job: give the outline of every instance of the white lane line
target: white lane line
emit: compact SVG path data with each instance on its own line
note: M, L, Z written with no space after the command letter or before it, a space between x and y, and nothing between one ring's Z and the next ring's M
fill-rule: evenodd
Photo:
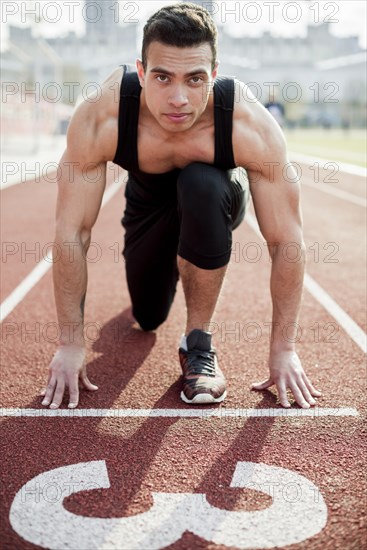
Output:
M302 186L306 186L347 201L349 202L365 208L367 207L367 201L365 198L361 197L340 189L338 189L328 184L324 183L317 184L303 180L302 182Z
M320 163L322 169L326 163L332 163L337 164L339 171L342 172L363 177L366 177L367 173L367 168L360 166L348 163L343 163L332 159L328 159L322 158L315 156L306 155L299 153L290 151L289 155L292 161L304 163L313 165L315 162Z
M275 408L261 409L225 408L211 409L199 408L177 409L62 409L51 410L47 408L43 409L9 408L4 408L0 409L0 417L35 417L80 418L109 417L114 418L137 417L170 417L187 418L200 417L204 418L213 417L235 417L239 418L244 417L268 418L275 417L310 417L314 418L323 417L356 417L360 415L356 408L323 408L316 407L308 409L295 409Z
M307 290L324 308L338 323L357 345L367 354L367 335L355 322L331 297L312 277L305 273L305 278L304 283Z
M360 348L365 353L367 353L367 335L357 324L330 296L310 275L305 274L304 282L304 286L307 290L324 308L336 321L344 330L348 335ZM255 233L261 238L263 238L256 219L252 214L248 213L245 218L248 224Z
M3 322L5 319L22 300L27 294L47 272L50 268L52 264L52 258L51 253L48 253L46 258L42 258L41 262L30 272L8 297L4 300L0 306L0 322Z
M0 322L3 322L5 319L23 299L32 288L36 285L52 266L52 254L50 253L44 258L40 262L23 280L2 303L0 306ZM103 197L101 208L103 208L116 193L119 190L123 183L123 178L121 174L118 180L114 181L106 190Z

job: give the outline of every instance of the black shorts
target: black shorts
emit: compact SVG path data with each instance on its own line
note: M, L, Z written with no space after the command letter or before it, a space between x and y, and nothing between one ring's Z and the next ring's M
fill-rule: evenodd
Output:
M154 329L166 319L173 301L179 276L177 266L177 255L203 269L214 269L222 267L230 261L233 231L243 220L249 196L249 185L246 171L241 168L226 171L204 163L193 163L178 172L174 179L161 185L142 186L130 175L125 189L126 207L122 223L125 230L125 244L123 252L125 259L127 282L132 302L133 314L143 329L148 330Z

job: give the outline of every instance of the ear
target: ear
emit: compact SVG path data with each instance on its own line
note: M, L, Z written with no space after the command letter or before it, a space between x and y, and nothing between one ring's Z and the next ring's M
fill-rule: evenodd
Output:
M215 66L212 72L212 76L213 80L215 79L218 73L219 61L218 59L215 63Z
M137 72L139 80L141 87L144 87L145 73L143 65L142 60L138 59L136 59L136 64Z

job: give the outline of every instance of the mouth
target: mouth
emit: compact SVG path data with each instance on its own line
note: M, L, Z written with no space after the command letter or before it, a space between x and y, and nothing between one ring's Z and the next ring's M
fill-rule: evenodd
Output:
M185 121L189 117L190 113L166 113L165 116L169 119L174 122L181 122Z

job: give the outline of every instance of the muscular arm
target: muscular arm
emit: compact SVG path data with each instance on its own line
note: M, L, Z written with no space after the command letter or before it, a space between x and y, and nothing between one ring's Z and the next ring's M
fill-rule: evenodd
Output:
M56 215L55 255L59 253L60 257L53 265L53 272L54 290L58 319L61 331L61 344L69 344L84 345L83 328L84 306L87 284L87 270L86 255L91 239L91 232L99 211L106 182L106 163L88 160L88 157L78 151L78 145L72 143L80 133L76 130L75 135L69 138L68 147L60 161L61 175L58 184L58 195ZM72 177L70 177L71 171L69 167L73 167ZM87 168L89 162L91 168Z
M259 390L266 389L275 384L278 390L280 402L285 407L291 406L287 397L287 387L291 390L298 404L305 409L316 403L314 397L322 395L312 385L305 373L295 350L295 346L305 267L305 251L300 204L300 183L294 169L288 161L284 137L278 125L261 105L253 105L251 109L244 105L236 121L234 143L235 157L238 165L247 167L254 206L260 229L267 243L272 262L270 285L273 310L273 325L269 356L269 378L262 383L254 384L251 388ZM243 143L249 143L250 152L243 150Z
M114 114L117 108L109 96L113 90L108 79L106 82L107 92L99 103L84 101L77 109L69 126L67 138L67 147L59 163L58 194L56 212L56 222L53 271L54 292L58 319L61 335L58 349L50 365L47 388L42 392L44 396L42 404L54 408L60 407L66 388L69 390L69 408L77 406L79 398L79 378L86 389L93 390L98 389L88 380L85 363L86 354L83 330L84 316L84 308L87 286L87 268L86 255L91 239L91 232L99 212L106 183L106 162L112 159L116 146L113 137L118 128ZM111 80L116 76L120 79L121 71L113 74Z
M278 350L284 349L295 350L298 318L302 292L305 263L305 247L303 238L302 223L300 208L300 185L293 167L289 164L285 152L285 147L281 142L274 151L269 151L269 156L258 163L259 169L256 173L250 171L249 176L254 207L261 231L267 243L272 262L270 286L273 305L273 326L271 344L271 349Z

